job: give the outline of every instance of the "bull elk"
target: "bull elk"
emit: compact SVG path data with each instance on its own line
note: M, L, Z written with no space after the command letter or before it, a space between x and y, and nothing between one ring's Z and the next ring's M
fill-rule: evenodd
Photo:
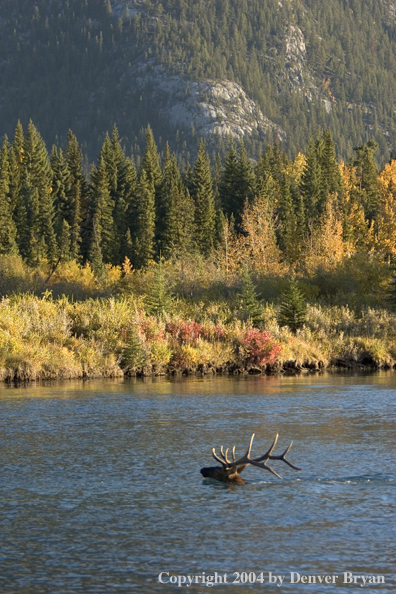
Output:
M235 445L232 450L232 462L228 458L229 449L223 450L223 445L220 450L220 458L216 453L214 447L212 450L212 455L222 466L206 467L200 470L201 474L206 478L213 478L228 483L243 484L247 483L240 475L245 468L249 465L265 469L279 478L283 478L267 465L268 460L280 460L284 462L289 466L295 470L302 470L289 462L285 457L289 451L293 442L288 447L282 455L271 455L279 438L277 433L274 440L268 451L263 455L254 459L250 458L250 454L255 433L253 434L246 454L237 460L235 457Z

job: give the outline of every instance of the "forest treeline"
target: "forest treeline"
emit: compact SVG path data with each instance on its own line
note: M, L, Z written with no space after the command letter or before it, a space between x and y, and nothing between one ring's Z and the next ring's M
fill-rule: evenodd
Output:
M151 129L146 130L146 147L139 163L126 155L116 127L105 138L101 151L89 174L85 173L83 153L75 135L70 131L65 148L54 146L49 154L38 129L30 122L25 132L19 122L11 142L5 136L0 154L0 380L15 380L176 373L232 373L319 370L329 366L389 368L396 364L394 313L389 310L394 263L396 248L396 161L390 161L380 172L375 158L376 144L372 141L358 147L347 163L337 161L331 131L325 130L310 140L308 151L291 159L274 143L254 164L248 157L243 143L236 146L231 139L225 160L211 160L201 140L195 161L181 168L169 148L159 154Z
M319 269L333 269L343 262L362 256L391 264L396 252L396 161L390 161L380 172L375 159L376 144L372 141L356 148L348 163L337 162L334 143L330 131L326 130L310 141L306 154L299 153L292 160L274 143L254 164L248 157L243 143L235 147L232 139L224 162L218 157L212 164L201 140L195 161L180 171L176 158L167 145L163 156L159 155L151 129L147 129L145 150L139 165L126 155L116 127L105 139L98 158L89 175L83 172L83 155L76 136L70 131L65 149L54 146L49 155L41 135L31 121L25 132L19 122L11 142L5 136L0 153L0 254L19 254L29 266L54 270L59 263L74 260L82 264L88 263L98 278L108 266L124 266L138 270L161 258L174 261L197 257L212 262L221 275L231 275L247 269L258 275L279 274L292 271L307 277Z

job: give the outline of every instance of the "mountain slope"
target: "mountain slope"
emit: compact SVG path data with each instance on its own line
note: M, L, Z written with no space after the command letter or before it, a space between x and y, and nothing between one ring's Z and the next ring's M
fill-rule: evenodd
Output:
M127 149L138 155L142 141L142 129L150 123L161 146L167 138L176 150L187 153L196 143L195 136L204 135L221 150L228 132L244 139L249 152L257 155L264 145L277 139L290 154L306 148L310 135L315 135L318 128L331 128L340 157L349 158L354 147L373 137L378 143L381 161L387 160L396 140L394 119L396 91L396 6L389 0L296 0L162 0L37 0L33 6L30 0L3 0L0 7L0 116L4 132L11 136L18 118L25 126L31 117L47 142L64 141L69 127L73 130L91 159L96 156L105 133L116 122Z

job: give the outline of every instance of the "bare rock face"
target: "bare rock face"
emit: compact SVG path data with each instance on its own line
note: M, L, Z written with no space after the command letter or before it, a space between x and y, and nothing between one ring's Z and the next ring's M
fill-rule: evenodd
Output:
M306 47L303 33L300 28L294 25L289 25L286 29L283 44L283 49L285 56L285 61L286 65L285 76L289 83L289 88L295 88L306 93L309 101L311 98L312 93L316 87L306 65Z
M321 95L312 75L307 66L307 53L304 35L300 28L295 25L288 25L286 28L283 44L286 66L284 76L288 82L290 89L294 88L302 94L303 92L309 103L314 99L320 99L328 113L331 111L332 107L331 101Z
M169 74L163 66L148 64L141 64L130 69L131 83L136 84L142 89L143 93L150 93L150 100L155 100L161 107L162 115L172 127L192 130L204 137L215 135L226 136L230 135L240 140L246 135L258 134L265 135L271 128L282 141L285 134L279 127L264 116L254 101L247 96L240 85L229 80L190 82L180 76Z
M300 28L294 25L289 25L287 33L285 39L285 54L286 60L297 62L304 62L306 58L306 47L305 43L304 36Z

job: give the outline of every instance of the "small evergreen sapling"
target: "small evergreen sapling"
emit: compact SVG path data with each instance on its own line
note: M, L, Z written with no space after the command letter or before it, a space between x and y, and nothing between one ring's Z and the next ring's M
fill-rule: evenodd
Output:
M149 359L148 354L145 348L143 340L140 336L136 328L133 328L130 333L129 339L127 344L123 352L123 358L124 362L130 370L134 371L138 368L146 365Z
M253 283L249 270L246 268L243 274L243 284L242 289L239 295L239 302L242 310L242 314L245 319L249 318L253 321L253 326L257 327L257 326L262 319L262 308L256 291L256 287Z
M151 287L150 293L146 295L145 300L147 311L150 315L161 316L164 312L168 312L172 304L173 299L169 289L162 260L161 259L154 272L154 278Z
M292 280L288 289L283 294L283 300L280 308L279 323L282 326L288 326L294 333L303 326L306 320L306 316L307 304L298 284L298 280Z

